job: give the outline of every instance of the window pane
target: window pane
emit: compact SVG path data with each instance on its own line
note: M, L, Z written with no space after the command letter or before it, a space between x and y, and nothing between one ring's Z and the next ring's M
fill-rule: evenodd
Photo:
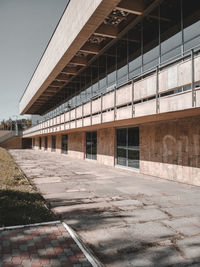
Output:
M68 136L66 135L62 135L62 153L67 154L68 150Z
M124 148L126 148L126 137L127 129L118 129L117 132L117 147Z
M139 168L139 150L128 150L128 166L130 167Z
M121 165L126 166L126 149L118 148L117 149L117 164Z
M137 149L138 151L139 147L139 129L138 127L136 128L129 128L128 131L128 148L133 149Z
M86 158L91 159L92 159L96 160L97 156L97 132L87 132L86 135Z

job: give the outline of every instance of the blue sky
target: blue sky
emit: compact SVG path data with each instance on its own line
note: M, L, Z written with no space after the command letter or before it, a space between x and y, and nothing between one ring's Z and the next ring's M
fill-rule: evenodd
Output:
M33 73L60 18L67 4L68 0L0 0L0 121L19 114L19 101Z

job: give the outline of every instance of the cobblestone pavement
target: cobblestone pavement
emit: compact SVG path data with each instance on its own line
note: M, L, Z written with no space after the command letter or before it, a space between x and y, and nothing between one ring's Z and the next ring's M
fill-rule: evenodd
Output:
M200 266L200 187L192 186L160 179L125 170L103 166L89 161L71 159L69 156L48 152L28 150L12 150L12 154L23 170L38 188L45 198L50 204L52 209L75 230L105 265L117 267L132 266L142 267L183 266Z
M69 234L61 223L58 224L41 226L26 227L14 230L4 230L0 231L0 266L5 267L17 266L32 267L46 266L57 267L57 266L82 267L91 266L77 245L70 236Z

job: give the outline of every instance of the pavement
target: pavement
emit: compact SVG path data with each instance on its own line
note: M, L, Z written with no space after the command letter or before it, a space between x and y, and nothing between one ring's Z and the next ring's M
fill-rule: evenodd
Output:
M39 267L43 266L50 267L58 267L62 266L69 267L87 267L91 266L82 252L61 223L57 223L55 224L25 227L17 229L4 230L0 230L0 267L15 267L19 266L28 267Z
M73 159L66 155L60 155L55 153L31 150L10 150L11 153L21 168L37 187L44 197L49 203L54 212L76 231L83 241L106 266L122 267L127 266L135 266L139 267L152 266L200 266L200 187L191 186L141 174L123 169L104 166L91 161Z

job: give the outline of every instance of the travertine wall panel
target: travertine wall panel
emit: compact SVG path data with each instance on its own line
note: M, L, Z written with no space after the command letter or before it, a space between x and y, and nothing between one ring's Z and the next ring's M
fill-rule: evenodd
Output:
M56 153L60 154L61 152L61 135L56 135Z
M114 166L115 148L115 129L113 128L108 128L104 129L98 130L97 135L98 140L97 147L97 160L99 163L111 166Z
M167 96L167 97L160 98L160 112L168 112L172 111L183 110L191 107L192 103L192 99L191 92L186 92L176 95Z
M114 111L112 110L113 111L106 112L102 114L103 116L103 122L107 122L115 120L114 119Z
M116 120L120 120L130 118L132 117L132 106L130 106L126 107L120 108L116 110Z
M194 73L195 73L194 77L196 82L199 81L200 81L200 56L199 56L195 58L194 61Z
M101 111L101 98L97 98L99 99L94 100L92 106L92 112L95 113Z
M103 110L111 108L114 106L114 92L112 92L108 94L103 96L102 106Z
M52 136L48 136L48 146L47 151L49 151L50 153L52 146Z
M191 83L191 60L186 62L185 62L179 65L178 68L178 86L186 85Z
M140 126L140 169L141 173L157 176L163 178L187 183L191 184L200 185L200 117L195 117L191 118L147 124Z
M122 87L122 88L117 90L116 93L116 105L119 106L117 105L122 105L130 102L132 98L132 86L130 85L126 85L128 86Z
M68 136L68 155L72 157L77 158L84 159L85 151L85 133L83 132L79 132L75 133L69 133Z

